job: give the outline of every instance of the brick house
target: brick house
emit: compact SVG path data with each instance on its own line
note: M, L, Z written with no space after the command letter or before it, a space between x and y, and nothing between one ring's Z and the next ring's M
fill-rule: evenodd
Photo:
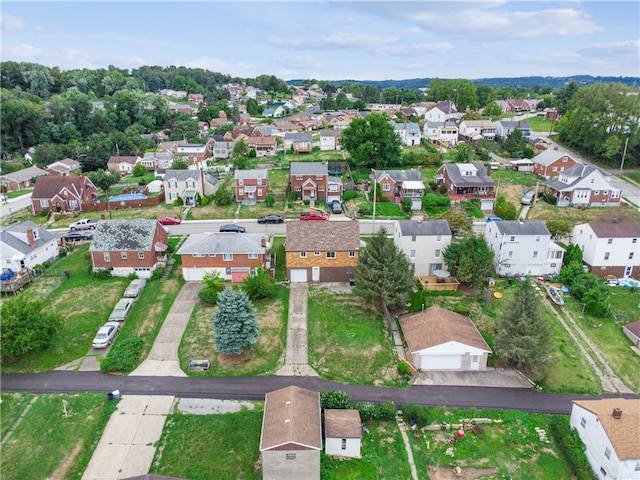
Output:
M268 193L268 170L264 169L253 169L251 170L235 170L234 175L234 182L236 202L251 201L264 201Z
M150 278L154 270L165 261L165 253L167 249L168 235L167 230L155 220L137 218L129 220L102 220L98 222L89 250L93 271L109 268L114 276L126 277L132 273L136 274L141 278Z
M99 194L98 190L88 177L71 174L67 176L52 176L40 177L34 188L31 199L34 214L37 215L44 209L54 212L81 211L85 210L87 206L97 202Z
M45 167L49 175L56 176L67 176L71 174L77 174L81 172L81 164L77 161L69 158L65 158L65 159L53 162Z
M561 152L554 148L555 149L548 149L539 154L532 159L534 166L534 172L548 179L560 175L560 173L578 164L582 164L582 160L574 158L569 154L565 152Z
M0 175L0 184L3 191L17 191L23 189L32 187L34 183L34 179L47 175L47 171L41 169L32 165L31 167L2 175Z
M454 201L464 201L476 198L480 199L480 206L481 210L492 210L494 206L496 193L497 185L491 178L487 170L482 163L476 162L460 164L446 163L439 168L435 178L437 185L445 185L447 195Z
M175 153L179 156L184 156L188 161L190 168L202 169L206 165L206 161L211 155L211 151L214 142L211 138L206 144L198 144L182 143L177 145Z
M360 242L358 222L350 221L331 222L327 221L300 221L286 223L286 237L285 250L287 278L292 282L346 282L353 277L360 258Z
M241 282L247 275L254 274L257 268L268 268L268 247L267 238L262 234L256 234L246 233L242 234L218 232L214 233L191 234L176 254L181 254L183 278L188 281L202 281L206 272L218 271L221 279L230 280L234 283Z
M328 164L325 162L290 162L290 182L289 180L290 191L299 192L299 198L303 200L312 200L327 201L328 173Z
M545 190L557 197L557 206L562 207L583 205L588 206L614 207L620 205L623 190L613 187L609 181L611 174L597 167L589 165L576 164L559 174L557 178L549 180L544 183Z
M247 137L245 141L250 150L254 150L258 158L275 156L277 153L277 141L276 137L255 137Z
M421 171L417 170L377 170L372 169L371 178L380 185L380 191L382 195L392 201L401 203L404 198L410 198L412 201L412 210L421 210L422 206L421 204L425 191L425 186L422 180Z

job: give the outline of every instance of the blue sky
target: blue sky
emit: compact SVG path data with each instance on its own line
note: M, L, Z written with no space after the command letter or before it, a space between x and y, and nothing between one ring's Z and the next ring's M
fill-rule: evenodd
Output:
M407 1L198 1L194 2L150 1L69 2L24 0L1 2L1 60L34 62L63 69L120 67L131 69L146 65L198 67L240 77L253 77L265 73L286 80L295 78L375 80L433 77L449 78L513 77L530 75L565 76L578 74L640 76L640 2L636 1Z

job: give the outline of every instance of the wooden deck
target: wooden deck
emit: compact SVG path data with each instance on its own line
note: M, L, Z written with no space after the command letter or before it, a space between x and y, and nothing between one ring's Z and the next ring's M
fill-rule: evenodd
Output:
M450 277L442 278L435 276L430 275L428 276L419 276L417 277L421 284L424 290L435 291L457 291L459 285L459 281L454 277Z

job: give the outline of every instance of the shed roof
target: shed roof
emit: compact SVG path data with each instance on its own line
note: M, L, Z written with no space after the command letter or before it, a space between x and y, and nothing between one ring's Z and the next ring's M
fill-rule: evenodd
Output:
M362 438L362 425L359 411L355 409L324 409L324 425L326 438Z

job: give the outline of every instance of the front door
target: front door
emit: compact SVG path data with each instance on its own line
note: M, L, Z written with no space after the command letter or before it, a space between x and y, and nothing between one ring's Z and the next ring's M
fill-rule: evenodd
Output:
M625 269L623 277L626 278L630 277L632 272L632 266L627 266Z
M479 370L479 365L480 365L479 361L480 357L479 355L471 355L471 360L470 369L473 370Z
M319 282L320 280L320 267L312 267L312 281L315 282Z

